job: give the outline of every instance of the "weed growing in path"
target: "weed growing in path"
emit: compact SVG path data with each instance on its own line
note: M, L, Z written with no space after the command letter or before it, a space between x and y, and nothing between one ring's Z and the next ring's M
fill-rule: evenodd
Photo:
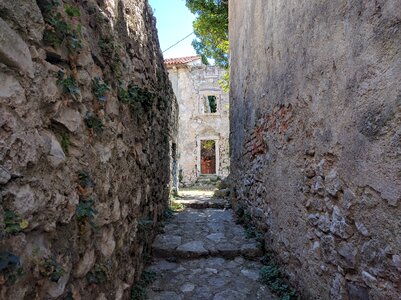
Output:
M146 287L150 284L155 281L156 277L157 276L155 272L151 271L143 271L141 278L137 284L132 287L131 292L131 300L144 300L148 299Z

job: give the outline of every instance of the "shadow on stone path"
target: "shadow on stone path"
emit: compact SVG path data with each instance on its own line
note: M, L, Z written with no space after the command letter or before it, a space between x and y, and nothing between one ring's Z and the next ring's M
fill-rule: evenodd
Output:
M235 223L233 211L228 209L202 208L198 209L188 208L182 212L176 213L164 229L164 233L158 235L153 245L153 263L146 269L157 273L157 279L148 288L148 295L150 300L202 300L224 300L259 299L268 300L277 298L270 293L267 287L259 282L259 272L263 265L258 260L262 253L254 239L247 239L243 227ZM210 203L209 207L217 207L213 203L214 199L208 198L206 202L203 196L201 201ZM227 207L226 203L221 207ZM195 200L191 196L191 201Z

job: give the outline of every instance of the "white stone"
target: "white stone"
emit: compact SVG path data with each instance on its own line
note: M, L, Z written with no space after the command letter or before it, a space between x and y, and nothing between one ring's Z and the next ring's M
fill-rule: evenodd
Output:
M362 277L366 285L370 286L370 287L377 281L376 277L365 271L362 271Z
M112 147L109 145L105 145L98 143L95 145L95 149L100 160L103 164L107 163L110 159L112 155Z
M60 296L64 293L65 288L70 276L70 272L66 273L57 281L59 282L54 282L48 281L46 282L47 292L52 298L56 298Z
M208 254L208 250L206 250L202 241L192 241L179 246L176 250L181 255L184 257L199 257Z
M226 237L224 235L223 233L212 233L212 234L205 236L209 239L215 242L218 242Z
M67 159L64 152L59 142L55 136L54 135L54 134L48 131L43 131L42 136L48 156L49 161L53 167L56 167Z
M16 68L20 71L27 74L32 78L34 74L34 70L30 52L28 47L18 34L13 30L10 27L4 20L0 18L0 61L8 66Z
M401 273L401 257L398 255L393 255L392 258L392 262L393 266L395 266L397 270Z
M16 211L17 212L22 215L35 212L35 211L41 207L39 199L36 198L33 191L29 185L23 185L17 187L15 186L10 189L10 193L14 194L14 198L13 205Z
M248 278L256 281L257 280L259 279L259 272L255 270L252 270L245 269L241 270L241 273Z
M364 236L369 236L369 232L365 225L363 223L355 222L355 225L358 231Z
M13 101L9 103L15 106L20 105L26 102L26 99L24 89L16 78L10 75L4 73L0 73L0 99L3 103L10 98Z
M85 253L81 260L80 260L75 268L74 276L80 278L84 277L93 267L95 263L96 258L94 249L88 249Z
M100 251L103 256L107 258L111 257L114 251L116 245L114 237L114 229L111 225L102 229L102 235L101 240L99 244Z
M11 175L7 169L1 166L0 167L0 184L5 184L11 179Z
M218 273L217 269L211 268L207 268L205 269L207 273L208 272L216 274Z
M63 107L61 111L58 115L58 116L54 118L54 120L64 125L68 130L72 132L76 132L79 128L81 126L82 120L81 114L76 110L67 107Z
M195 289L195 285L191 283L185 283L185 284L181 286L180 290L185 293L191 292Z
M111 116L115 116L114 117L119 115L119 104L118 100L114 97L110 95L107 100L105 106L105 108L107 115Z
M330 195L335 196L336 196L339 191L340 191L342 187L342 183L338 176L337 172L335 170L331 170L327 176L325 178L325 184L326 190Z

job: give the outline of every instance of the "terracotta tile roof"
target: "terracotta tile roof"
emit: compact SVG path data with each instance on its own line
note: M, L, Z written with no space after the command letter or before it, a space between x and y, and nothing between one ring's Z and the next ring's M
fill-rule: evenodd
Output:
M187 56L189 57L173 58L165 59L164 62L167 65L171 65L186 64L196 60L200 59L200 56Z

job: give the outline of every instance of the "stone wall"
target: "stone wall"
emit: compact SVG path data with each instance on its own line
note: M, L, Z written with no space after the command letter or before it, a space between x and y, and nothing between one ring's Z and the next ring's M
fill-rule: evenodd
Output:
M228 151L229 147L229 99L228 94L223 92L220 87L218 82L226 71L215 66L208 66L193 63L182 65L167 65L170 79L179 105L179 119L178 142L177 148L178 152L178 167L181 185L190 185L195 182L200 174L200 140L211 139L217 140L219 157L217 170L219 177L226 177L229 172L229 155ZM201 112L201 105L202 97L209 94L217 96L219 101L218 112L213 114L205 114Z
M175 139L177 105L163 63L152 13L146 0L96 0L80 1L30 0L14 1L0 0L0 277L0 299L129 299L130 286L140 277L156 229L166 207L169 192L170 172L170 145Z
M289 278L299 289L305 299L398 299L401 292L401 129L401 4L396 0L340 1L286 1L238 0L230 2L231 86L231 178L235 188L234 206L244 205L265 234L267 247L276 254Z

